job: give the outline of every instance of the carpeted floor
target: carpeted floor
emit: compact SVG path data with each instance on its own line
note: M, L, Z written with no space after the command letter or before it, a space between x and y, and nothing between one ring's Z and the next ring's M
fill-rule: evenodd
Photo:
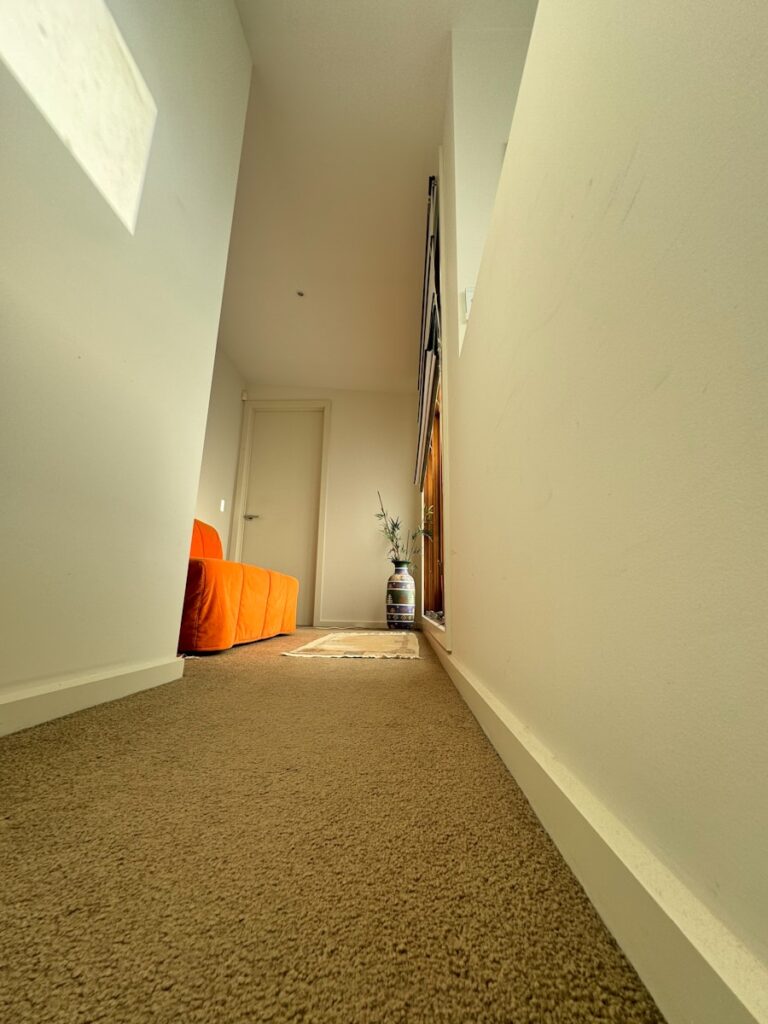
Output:
M83 1024L312 1022L316 1024L597 1024L654 1024L663 1020L423 640L421 660L303 660L279 656L320 633L297 634L187 663L184 680L0 740L0 897L0 1019L13 1024Z

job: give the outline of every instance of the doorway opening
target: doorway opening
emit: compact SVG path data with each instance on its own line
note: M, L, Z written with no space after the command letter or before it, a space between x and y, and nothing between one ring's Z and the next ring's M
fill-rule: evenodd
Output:
M246 402L236 493L233 510L232 559L280 571L299 579L297 625L315 625L320 619L325 501L325 475L328 422L328 402L290 402L250 400Z

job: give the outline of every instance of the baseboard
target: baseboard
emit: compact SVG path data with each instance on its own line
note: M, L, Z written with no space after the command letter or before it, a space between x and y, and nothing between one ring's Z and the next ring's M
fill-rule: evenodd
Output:
M330 629L349 628L385 629L387 626L386 620L365 621L355 620L339 620L323 619L317 624L316 628L326 628Z
M0 735L6 735L90 707L178 679L183 674L183 659L175 658L166 661L119 667L85 675L62 676L20 685L0 694Z
M595 906L653 996L669 1024L768 1024L768 970L639 839L596 799L476 677L443 649L430 633L425 633L440 661Z

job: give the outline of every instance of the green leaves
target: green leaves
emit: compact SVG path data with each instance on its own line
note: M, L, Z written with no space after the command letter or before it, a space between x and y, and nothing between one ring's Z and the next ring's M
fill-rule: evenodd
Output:
M390 546L388 557L393 561L402 561L412 564L419 554L417 549L419 538L423 536L431 538L431 522L433 515L433 506L425 509L423 522L416 529L401 536L403 529L400 517L394 517L389 515L384 506L381 494L377 491L381 510L373 515L381 523L380 531L386 538Z

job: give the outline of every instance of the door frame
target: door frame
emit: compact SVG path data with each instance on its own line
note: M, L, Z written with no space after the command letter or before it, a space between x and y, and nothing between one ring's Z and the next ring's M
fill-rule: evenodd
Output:
M321 619L323 579L325 552L327 496L327 475L330 426L331 401L322 399L314 400L268 400L245 398L243 402L243 418L235 489L233 503L233 519L228 550L229 560L241 561L244 532L244 517L246 510L248 475L251 460L254 431L254 412L263 411L291 412L304 411L322 411L322 438L317 537L317 548L315 586L313 609L313 626L317 626Z
M458 337L448 325L448 321L458 326L457 315L451 316L446 315L443 354L440 363L441 390L440 437L442 465L443 521L443 592L444 624L440 625L425 616L421 616L422 629L448 653L452 653L452 627L453 615L452 592L453 569L451 537L452 522L450 497L451 489L451 434L452 392L451 381L454 370L458 371L459 350ZM448 237L447 229L449 222L455 226L455 210L449 211L447 204L447 188L438 188L438 218L445 231L444 238ZM449 302L448 262L447 254L444 248L440 262L440 294ZM438 147L438 182L446 182L444 147ZM423 613L423 582L421 609Z

